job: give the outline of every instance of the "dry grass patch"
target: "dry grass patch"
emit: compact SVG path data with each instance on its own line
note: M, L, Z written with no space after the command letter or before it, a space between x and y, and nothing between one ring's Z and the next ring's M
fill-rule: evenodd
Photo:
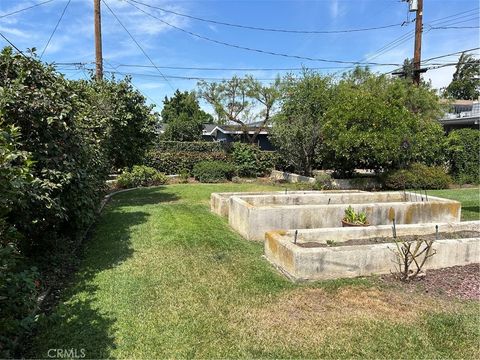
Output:
M394 289L384 289L347 286L331 292L321 288L301 288L271 299L260 306L255 308L245 308L241 316L241 320L234 321L235 326L241 326L245 342L255 338L262 349L280 345L284 348L296 348L304 353L316 353L319 346L329 346L338 341L348 343L348 339L356 336L367 328L378 323L388 323L394 325L408 326L421 321L423 316L434 309L439 312L452 311L457 306L453 303L421 294L406 294Z

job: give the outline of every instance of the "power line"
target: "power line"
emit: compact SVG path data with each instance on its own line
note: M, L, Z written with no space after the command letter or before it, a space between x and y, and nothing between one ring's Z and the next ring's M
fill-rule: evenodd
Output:
M29 59L29 57L24 54L19 48L0 32L0 36L8 43L19 53L27 59Z
M53 0L49 0L39 3L33 5L22 9L17 10L13 12L5 14L0 16L0 19L16 14L33 8L49 3L55 1Z
M244 29L261 31L270 32L291 33L298 34L330 34L347 33L368 31L385 29L394 27L403 26L407 22L385 25L376 27L352 29L334 30L296 30L276 28L261 27L238 24L225 22L202 18L186 14L181 13L171 10L166 9L158 6L154 6L140 1L134 0L129 0L135 3L151 8L155 9L178 16L187 18L203 22L232 27L240 28Z
M431 21L431 23L435 22L439 22L439 21L451 18L459 17L459 18L463 17L458 15L460 15L468 13L473 12L479 9L479 7L475 7L477 8L474 8L461 12L455 14L449 15L445 17L439 18Z
M46 50L50 43L50 42L54 35L65 13L71 1L72 0L68 0L68 1L63 10L60 17L57 22L42 52L40 56L40 58L41 60Z
M467 52L471 52L480 49L480 47L475 47L477 48L473 48L459 51L450 53L448 54L432 57L424 60L424 62L427 62L433 60L450 56L461 54Z
M142 52L145 56L156 69L169 85L173 91L174 90L175 90L171 83L168 80L163 74L159 68L158 68L150 57L143 48L134 37L117 16L109 6L105 0L102 0L103 2L111 13L116 19L118 22L127 33L137 46Z
M391 64L369 63L365 63L359 64L358 62L338 60L333 60L318 58L308 57L296 55L280 53L260 49L252 48L234 44L228 43L207 37L187 30L172 24L154 15L147 12L128 0L125 1L140 11L153 18L154 18L168 26L190 35L194 37L225 46L244 50L254 52L276 56L305 60L323 62L331 63L350 64L367 65L390 66L397 66L400 64Z

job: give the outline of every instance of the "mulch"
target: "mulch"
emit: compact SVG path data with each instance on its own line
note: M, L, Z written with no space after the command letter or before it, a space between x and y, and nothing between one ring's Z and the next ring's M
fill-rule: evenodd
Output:
M407 291L411 292L418 291L437 296L443 296L462 299L476 300L480 301L480 263L458 266L441 269L431 270L427 270L425 276L414 280L408 283L404 283L399 280L393 275L386 275L381 277L381 281L388 284L394 283L401 286Z

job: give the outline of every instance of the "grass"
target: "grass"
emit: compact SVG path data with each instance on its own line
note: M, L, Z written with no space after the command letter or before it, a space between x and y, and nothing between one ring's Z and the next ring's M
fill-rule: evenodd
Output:
M50 349L84 349L87 358L253 358L346 358L475 358L479 357L480 324L477 303L403 292L398 287L382 287L374 278L340 280L298 285L290 282L280 275L262 258L263 244L245 241L230 229L225 220L210 213L208 206L210 192L218 191L241 191L272 190L271 186L252 184L174 185L133 191L116 195L103 212L95 233L89 241L80 269L71 285L63 295L61 303L49 317L43 317L27 357L46 358ZM464 196L467 202L470 198L462 190L448 191L445 196Z
M462 189L436 190L431 190L427 193L437 196L455 200L462 202L462 221L473 220L480 220L480 188L464 188Z

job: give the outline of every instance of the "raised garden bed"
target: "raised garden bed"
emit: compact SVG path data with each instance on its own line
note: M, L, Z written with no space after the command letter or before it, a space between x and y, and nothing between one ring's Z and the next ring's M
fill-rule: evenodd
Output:
M318 280L364 276L375 274L388 274L396 271L396 260L395 256L396 246L392 239L392 230L390 225L384 225L365 228L333 228L290 231L275 231L267 232L265 239L265 257L283 273L293 280ZM437 225L442 238L433 242L436 254L427 260L425 264L425 269L435 269L468 264L479 262L480 256L480 221L471 221L454 223L435 223L404 225L398 225L396 230L398 238L413 239L415 235L421 238L434 236ZM375 243L374 241L380 238L390 239L390 242ZM327 241L331 243L333 239L336 246L327 246ZM351 240L360 244L347 244ZM312 247L312 243L318 244Z

